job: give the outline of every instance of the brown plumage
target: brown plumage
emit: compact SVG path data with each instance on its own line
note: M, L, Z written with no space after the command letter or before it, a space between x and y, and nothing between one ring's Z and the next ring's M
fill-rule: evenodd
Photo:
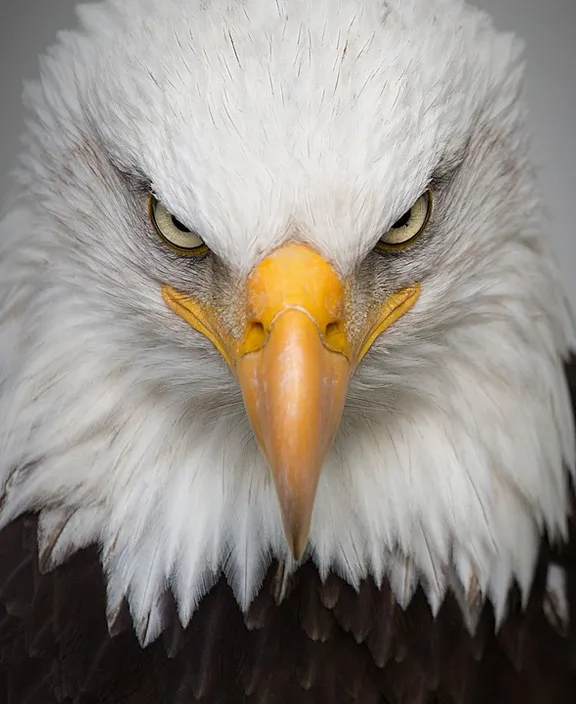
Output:
M263 704L328 702L373 704L567 704L576 701L576 529L572 521L569 545L556 549L544 544L529 603L523 612L517 591L510 594L509 616L496 634L491 606L485 606L475 636L468 635L455 598L449 594L435 620L420 589L405 612L397 606L387 585L380 590L368 579L357 592L333 575L323 585L310 562L297 572L282 603L276 603L278 565L270 568L264 585L247 614L242 614L226 582L222 578L201 603L186 631L179 627L172 598L166 595L165 605L168 628L154 644L142 650L132 630L128 612L120 614L110 637L105 620L105 586L97 551L94 547L77 554L51 573L39 573L35 517L28 515L14 522L0 533L1 604L0 647L0 701L10 704L168 704L257 702ZM543 607L547 565L552 561L566 569L571 618L568 633L563 633L546 618ZM576 367L574 363L567 368L574 400L576 396Z

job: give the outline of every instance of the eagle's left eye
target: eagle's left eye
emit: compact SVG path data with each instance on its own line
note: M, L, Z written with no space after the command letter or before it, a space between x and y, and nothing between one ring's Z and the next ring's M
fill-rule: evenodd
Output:
M149 216L156 231L161 240L171 249L177 253L186 256L198 256L208 252L208 247L197 233L189 229L183 224L173 215L150 193L148 205Z
M432 194L429 188L400 219L396 221L392 227L381 237L376 246L377 249L387 251L406 247L413 243L425 230L429 221L432 209Z

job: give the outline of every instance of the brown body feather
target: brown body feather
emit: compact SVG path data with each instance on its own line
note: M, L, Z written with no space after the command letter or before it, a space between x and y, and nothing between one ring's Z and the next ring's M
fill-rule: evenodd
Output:
M427 704L573 704L576 700L576 527L571 521L570 543L559 550L543 544L539 566L527 608L522 611L518 593L511 593L509 615L497 634L490 605L485 606L474 638L466 630L455 598L449 595L435 620L420 589L405 612L397 606L387 585L379 590L371 580L363 583L358 593L334 576L323 585L313 565L304 565L295 576L282 603L276 603L278 566L272 566L261 592L247 614L243 615L223 578L203 600L186 631L179 626L172 600L166 597L167 631L152 645L142 650L135 638L127 612L119 616L113 637L109 635L105 618L105 586L96 548L82 551L48 575L39 572L35 517L25 515L0 532L0 702L10 704L145 704L239 703L280 704L300 703ZM543 606L547 565L552 560L566 569L571 618L568 633L561 634L545 617ZM576 364L567 367L573 393L576 400Z

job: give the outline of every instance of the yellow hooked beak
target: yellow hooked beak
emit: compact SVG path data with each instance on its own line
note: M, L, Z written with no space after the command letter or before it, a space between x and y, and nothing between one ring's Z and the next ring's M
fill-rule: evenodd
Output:
M240 337L234 337L226 333L213 310L165 285L162 290L164 299L170 308L211 340L226 360L240 385L246 409L257 440L268 462L274 478L286 538L295 559L300 559L307 543L315 496L322 465L339 425L351 374L378 335L413 306L421 292L418 284L393 294L368 320L364 330L352 341L347 333L346 316L346 292L344 283L330 264L311 248L302 244L290 243L276 250L256 266L248 278L246 293L246 324Z

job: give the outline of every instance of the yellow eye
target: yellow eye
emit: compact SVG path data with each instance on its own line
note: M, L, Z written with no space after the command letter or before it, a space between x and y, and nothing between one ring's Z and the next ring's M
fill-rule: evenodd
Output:
M384 251L389 251L397 249L401 249L410 245L425 231L431 215L433 204L432 190L428 189L402 217L381 237L376 246L377 249Z
M148 204L148 210L151 221L160 239L171 249L177 253L186 256L198 256L208 252L208 247L197 233L190 230L184 225L174 216L150 193Z

